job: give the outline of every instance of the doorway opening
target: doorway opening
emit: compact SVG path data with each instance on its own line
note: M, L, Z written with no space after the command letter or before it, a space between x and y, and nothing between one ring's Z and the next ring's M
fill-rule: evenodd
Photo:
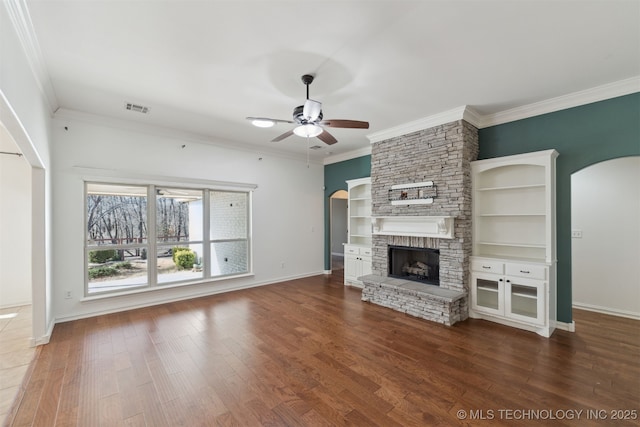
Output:
M344 270L344 244L348 242L348 192L344 190L339 190L330 195L330 245L331 261L330 266L332 273Z
M572 174L571 179L571 230L572 306L576 308L640 320L640 267L637 261L640 257L640 224L637 220L640 216L640 156L630 156L608 160L591 165Z

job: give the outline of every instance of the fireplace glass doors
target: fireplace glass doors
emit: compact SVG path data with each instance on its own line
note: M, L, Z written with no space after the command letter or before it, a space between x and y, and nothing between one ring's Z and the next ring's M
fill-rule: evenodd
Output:
M397 246L388 246L388 276L391 277L416 281L432 285L439 286L439 250L428 248L421 248Z

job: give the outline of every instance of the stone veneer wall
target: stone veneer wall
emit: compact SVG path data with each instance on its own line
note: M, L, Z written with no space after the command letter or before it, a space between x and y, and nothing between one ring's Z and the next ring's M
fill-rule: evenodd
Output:
M372 148L371 167L372 189L372 216L455 216L454 239L373 235L372 271L374 275L387 276L387 245L395 245L440 249L440 286L445 289L468 292L469 264L472 238L471 219L471 171L470 162L478 158L478 131L474 126L463 120L453 122L375 143ZM389 188L393 185L420 182L432 180L437 188L437 196L431 205L391 205L388 199ZM461 303L461 320L468 318L468 299L466 296Z

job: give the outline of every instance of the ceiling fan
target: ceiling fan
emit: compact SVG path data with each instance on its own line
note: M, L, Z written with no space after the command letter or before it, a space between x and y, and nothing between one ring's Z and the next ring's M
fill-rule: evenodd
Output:
M247 117L246 119L251 121L254 126L267 128L273 126L277 123L286 123L297 124L296 127L273 139L272 142L280 141L294 134L305 138L316 137L327 144L331 145L337 142L336 138L323 128L326 127L368 129L370 124L366 121L327 119L323 119L322 108L322 103L309 98L309 85L315 80L313 75L306 74L301 77L302 82L306 85L306 99L305 104L294 108L292 120L287 120L258 117Z

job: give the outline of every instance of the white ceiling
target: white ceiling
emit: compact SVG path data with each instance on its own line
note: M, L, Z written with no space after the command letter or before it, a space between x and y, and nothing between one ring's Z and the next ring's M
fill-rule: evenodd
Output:
M281 123L270 129L254 128L244 117L257 115L290 120L293 107L303 104L306 90L299 77L307 72L317 76L310 88L311 97L322 102L325 119L369 120L371 129L329 129L340 142L330 147L313 140L324 148L312 152L317 158L369 147L368 135L464 105L472 106L479 114L487 115L635 77L640 75L640 1L590 1L472 1L352 1L270 1L266 0L200 1L90 1L26 0L44 64L53 89L52 106L139 122L203 136L215 143L223 142L258 150L280 149L304 154L307 141L295 135L275 144L269 141L292 127ZM148 115L125 111L126 101L151 107Z

